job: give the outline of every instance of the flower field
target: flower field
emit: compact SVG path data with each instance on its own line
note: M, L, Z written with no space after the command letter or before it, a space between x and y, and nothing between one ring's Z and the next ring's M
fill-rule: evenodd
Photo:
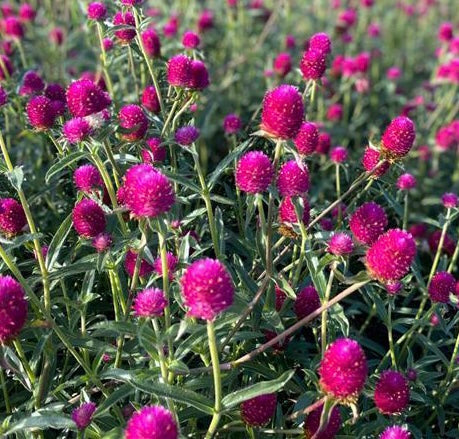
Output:
M454 0L103 0L11 0L0 3L0 438L174 439L187 438L425 439L459 438L459 8Z

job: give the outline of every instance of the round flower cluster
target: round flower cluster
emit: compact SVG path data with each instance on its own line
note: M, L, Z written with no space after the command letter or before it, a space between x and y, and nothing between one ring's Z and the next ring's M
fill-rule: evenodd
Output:
M236 186L242 191L253 194L260 193L266 191L271 182L274 175L274 168L268 156L260 151L253 151L245 154L239 161L237 165L235 174Z

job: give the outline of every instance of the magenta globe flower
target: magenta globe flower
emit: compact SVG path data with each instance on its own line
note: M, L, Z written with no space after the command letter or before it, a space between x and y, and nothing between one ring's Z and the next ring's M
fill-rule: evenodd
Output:
M0 344L5 344L9 341L17 336L25 324L27 317L28 307L23 288L16 280L9 276L0 275Z
M454 193L445 193L441 198L443 206L448 209L451 209L459 206L459 196Z
M321 306L320 298L317 291L314 286L310 285L303 288L297 296L294 305L294 311L296 316L299 321L313 312Z
M326 116L328 120L333 122L337 122L341 120L343 116L343 106L340 104L336 103L329 106Z
M271 394L264 394L245 401L240 406L240 411L243 421L250 426L265 426L274 416L277 404L277 395L273 393Z
M178 128L174 136L175 141L179 144L183 146L188 146L194 143L199 137L200 133L199 129L192 125L188 125L183 127Z
M404 173L399 177L397 181L397 188L403 191L408 191L415 188L417 184L417 180L416 179L412 174L408 173Z
M391 122L384 132L382 138L381 148L384 154L389 158L394 160L402 158L408 154L414 143L416 135L415 131L415 127L412 121L408 117L400 116L391 121Z
M291 71L292 65L291 55L287 52L282 52L274 59L273 64L273 70L278 76L282 78L284 77Z
M182 38L182 44L185 49L197 49L200 43L200 38L198 34L192 31L185 31Z
M304 110L302 97L298 90L294 86L284 84L266 93L263 102L261 122L261 129L272 137L286 140L294 138L297 134L301 126L303 119L303 114Z
M225 116L223 124L223 128L226 134L230 135L239 132L242 126L242 122L239 116L233 113L232 113Z
M337 146L330 151L330 160L336 164L344 163L347 159L348 157L348 153L347 149L341 146Z
M36 12L34 8L30 4L26 3L24 3L19 7L18 14L19 18L24 22L33 22L36 16Z
M217 315L231 306L233 302L234 290L233 283L230 275L226 268L220 261L207 258L196 261L188 267L181 279L181 292L185 304L189 309L188 315L206 320L214 320Z
M137 105L133 104L129 104L122 107L119 112L119 125L123 130L121 135L124 140L132 142L142 139L145 135L148 128L148 120L141 107Z
M108 250L110 247L112 243L112 238L110 234L105 232L102 232L94 237L92 240L92 245L96 250L98 253L102 253Z
M73 225L77 233L84 238L93 238L100 233L105 232L106 222L105 214L102 209L95 201L88 199L83 199L75 205L72 213Z
M300 69L304 79L317 81L324 75L326 68L326 54L320 50L311 48L304 53L300 63Z
M282 199L279 208L279 219L281 223L289 223L294 224L298 223L298 217L296 213L295 206L292 200L292 197L289 196ZM302 197L303 207L302 221L306 226L309 222L310 218L310 206L308 200L304 197Z
M322 431L315 436L316 439L333 439L341 428L342 421L340 412L338 407L333 407L330 418L328 423ZM310 413L309 413L307 417L304 425L305 435L306 438L312 438L317 431L320 425L321 417L323 409L323 404L322 404Z
M160 105L158 96L155 87L150 85L145 88L142 94L141 101L143 106L149 111L155 114L156 114L160 112Z
M95 1L97 2L93 2L88 5L87 10L88 19L96 21L101 21L105 19L107 14L107 8L105 4L101 2Z
M305 50L311 49L319 51L327 54L331 53L332 45L329 35L325 33L322 32L314 34L308 41Z
M388 224L388 218L383 208L375 202L367 202L358 208L352 215L349 222L350 228L356 240L360 243L370 245L384 232Z
M271 182L274 175L274 169L270 159L267 155L260 151L251 151L242 156L237 165L235 174L236 186L242 191L253 194L260 193L266 191Z
M131 278L134 274L136 262L138 255L137 253L130 249L126 252L125 262L124 266L126 271ZM139 277L143 278L150 274L154 271L154 266L148 263L146 259L142 258L139 273Z
M144 163L162 162L166 159L167 153L165 146L161 146L162 142L161 138L157 137L152 137L154 138L147 139L146 143L149 149L142 149L141 154Z
M50 99L44 96L35 96L30 99L27 104L26 109L27 114L29 122L34 128L40 131L44 131L50 128L54 125L56 114L54 108Z
M182 88L185 88L190 86L192 79L192 59L184 55L180 54L173 57L168 61L167 72L167 80L169 85Z
M168 304L165 296L163 291L157 288L148 288L138 293L134 300L133 305L133 309L137 317L142 317L146 318L159 317L163 315L164 311Z
M103 181L101 176L99 172L95 166L89 164L78 167L74 172L73 178L75 185L77 189L88 194L92 192L96 189L100 189L104 187Z
M364 152L362 159L362 164L365 170L370 173L372 178L378 178L385 174L390 168L390 164L387 160L380 163L383 160L380 152L377 150L370 147L367 147Z
M64 125L62 130L66 140L73 144L78 143L86 139L90 135L91 131L91 127L88 121L85 119L77 117L69 120Z
M375 403L380 412L384 414L393 414L402 412L409 404L410 393L407 379L399 372L391 370L387 370L382 373L376 385L374 396Z
M202 90L208 87L210 83L208 69L204 62L197 60L193 60L191 63L191 79L189 85L190 88L196 90Z
M386 428L380 436L379 439L411 439L412 437L411 433L405 428L400 426L392 426L387 428Z
M45 87L44 81L43 80L36 71L27 71L23 77L21 86L19 90L19 95L23 96L37 94L43 91Z
M431 301L437 303L449 303L449 295L454 295L456 292L456 281L453 275L449 273L444 271L445 272L438 272L433 276L428 289L428 291Z
M150 28L142 32L141 35L142 45L145 52L148 56L152 58L158 58L161 54L161 45L159 37L155 30Z
M106 108L111 104L111 100L108 94L92 81L88 79L82 79L75 81L69 85L66 95L68 108L74 117L83 117L100 112Z
M84 403L79 407L73 410L71 416L76 425L79 430L83 430L90 425L93 415L96 409L96 404L92 402L87 402L89 403Z
M304 163L298 164L296 160L290 160L282 165L279 171L277 182L277 187L280 195L284 197L287 196L297 196L306 193L309 189L310 182L309 181L309 172L307 167Z
M23 209L21 204L14 199L10 198L0 198L0 232L7 237L12 237L22 232L27 223L26 217Z
M178 258L172 253L168 251L166 256L167 262L167 268L169 281L172 281L174 277L174 271L176 270L178 262ZM163 268L162 259L163 258L159 257L154 261L154 267L156 272L161 276L163 275Z
M343 404L356 402L360 393L365 385L368 371L366 357L363 350L357 341L347 338L339 338L327 347L319 367L320 383L323 392L331 396Z
M178 439L178 427L173 415L169 410L161 406L146 406L134 413L128 422L125 431L124 439Z
M303 122L295 138L294 139L294 143L299 153L305 155L310 155L314 153L318 145L319 141L319 133L317 127L314 123L308 122Z
M113 24L116 26L124 26L124 28L120 30L113 32L121 44L128 44L134 39L136 35L135 24L135 18L133 14L128 11L124 13L120 11L115 14L113 18Z
M332 235L328 242L328 252L338 256L346 255L352 253L354 249L354 244L351 237L347 234L343 232L339 232Z

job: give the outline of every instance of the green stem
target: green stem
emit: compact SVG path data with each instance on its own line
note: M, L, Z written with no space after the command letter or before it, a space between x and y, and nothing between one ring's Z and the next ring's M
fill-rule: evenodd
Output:
M263 203L263 197L260 193L255 195L256 199L256 203L258 208L261 227L262 233L263 238L266 240L266 235L267 229L266 220Z
M6 415L7 414L8 416L11 412L11 407L5 378L4 374L3 369L4 368L0 367L0 385L1 383L4 398Z
M24 352L22 345L19 340L15 339L17 340L12 341L15 348L19 358L20 359L26 373L32 386L34 385L36 381L36 377L33 371L32 370L30 365Z
M115 317L115 321L117 322L121 321L120 307L119 302L118 286L114 278L113 270L108 270L109 280L111 285L113 305L114 309ZM118 369L121 365L122 359L123 341L123 337L121 335L117 340L117 350L116 354L114 367Z
M328 313L326 308L322 313L321 320L322 320L321 325L321 348L322 356L324 355L327 345L327 317ZM330 273L328 283L326 288L324 300L322 305L327 305L329 301L331 291L334 278L334 270L332 266Z
M392 308L394 304L393 298L390 298L388 305L387 327L388 332L388 336L389 346L392 364L392 367L396 369L397 367L397 363L396 358L393 338L392 321Z
M336 163L335 170L336 190L337 199L341 198L341 192L340 171L340 165ZM341 223L342 217L342 209L341 202L338 206L338 227Z
M409 211L408 210L408 204L409 199L408 195L408 191L406 191L404 197L404 208L403 225L402 229L406 230L408 222Z
M106 81L109 93L112 97L114 97L113 92L113 86L110 75L109 74L107 68L107 64L106 53L103 41L103 33L101 25L98 21L96 23L101 51L102 70Z

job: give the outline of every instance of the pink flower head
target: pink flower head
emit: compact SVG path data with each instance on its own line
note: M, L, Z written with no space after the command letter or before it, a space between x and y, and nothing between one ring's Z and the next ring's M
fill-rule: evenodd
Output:
M23 3L19 8L18 14L21 21L26 22L33 22L36 16L36 12L34 8L29 4L27 3Z
M326 118L330 121L336 122L341 120L343 115L343 106L340 104L333 104L328 107Z
M416 179L412 174L408 173L404 173L399 177L397 181L397 188L403 191L408 191L416 187L417 183Z
M169 85L182 88L185 88L190 86L192 79L192 60L185 55L180 54L173 57L168 61L167 72L167 80Z
M233 283L230 275L226 268L220 261L208 258L204 258L196 261L188 267L181 279L181 292L185 304L189 309L188 315L198 318L208 320L214 320L217 315L231 306L233 302L234 290Z
M202 90L208 87L210 83L208 71L205 63L199 60L193 60L191 63L191 78L189 86L192 89L198 90Z
M326 68L326 54L319 50L313 49L309 49L304 53L300 63L300 69L305 80L317 80L321 78L325 72Z
M387 79L394 81L398 80L401 76L401 70L399 67L395 66L394 66L392 67L391 67L387 70L386 75Z
M316 153L326 155L329 151L331 144L331 139L330 135L326 132L321 132L323 133L319 133L319 137L316 149L315 151Z
M14 199L10 198L0 198L0 232L8 237L14 236L20 233L27 223L26 217L23 209L20 203Z
M442 203L445 208L449 209L457 207L459 203L459 199L457 194L453 193L446 193L444 194L443 194L441 199Z
M260 151L251 151L242 156L237 165L235 175L236 185L241 190L252 194L261 193L266 191L271 182L274 175L274 169L270 159L267 155Z
M295 160L290 160L282 165L279 171L277 182L277 186L280 196L295 196L305 194L309 189L309 172L306 165L302 163L298 164Z
M177 129L174 136L176 142L183 146L188 146L195 142L199 138L200 132L196 127L191 125L188 125Z
M319 367L320 384L322 391L343 403L351 403L356 401L365 384L368 372L366 356L363 350L357 341L347 338L339 338L329 345L325 352Z
M280 288L276 285L275 288L275 307L276 311L280 311L287 297L286 293Z
M323 430L315 436L315 439L333 439L338 432L341 427L342 420L339 408L335 406L332 410L329 421ZM323 409L323 404L322 404L306 416L307 417L304 425L305 433L305 437L309 438L313 437L319 428Z
M125 439L138 439L142 438L155 439L178 439L178 427L172 413L162 406L144 406L141 410L134 413L128 422L125 431Z
M74 117L83 117L98 113L105 109L111 104L111 100L108 94L92 81L88 79L82 79L75 81L69 85L66 95L68 108Z
M370 276L386 284L393 281L397 281L404 277L408 272L416 254L416 244L412 236L408 232L398 229L390 229L376 240L368 250L366 256L366 265Z
M437 251L439 245L442 232L441 230L436 230L430 235L428 239L428 244L431 252L434 256ZM453 240L449 234L445 234L443 245L441 251L451 257L453 254L457 243Z
M136 262L138 255L137 253L130 249L129 249L126 254L124 267L126 271L131 278L134 274ZM154 267L143 257L140 264L139 277L142 278L150 274L154 271Z
M46 86L44 92L45 96L49 98L53 103L53 104L57 102L61 104L61 109L64 111L59 112L58 110L57 113L59 115L63 115L65 111L66 107L66 92L64 88L60 84L56 83L51 83Z
M240 406L241 417L248 426L262 426L267 424L274 416L277 404L277 396L274 392L270 394L264 394L245 401Z
M90 425L93 415L96 409L96 404L92 402L87 402L89 403L84 403L79 407L73 410L71 416L76 425L79 430L83 430Z
M160 172L148 164L133 165L126 173L124 186L126 195L125 204L137 218L154 218L168 212L175 202L175 195L173 187L169 179Z
M212 11L208 10L203 10L205 11L202 11L198 18L198 24L197 22L198 30L201 34L202 33L214 27L214 16Z
M370 66L371 56L369 52L363 52L359 54L354 58L354 67L356 71L356 72L364 74L367 73Z
M14 14L15 11L14 10L13 5L5 1L0 4L0 10L3 17L6 18Z
M426 237L427 231L427 226L423 223L416 223L418 224L414 224L408 229L409 233L411 233L415 239L421 239Z
M284 77L291 71L292 65L291 55L287 52L282 52L274 59L273 64L273 68L274 72L282 78Z
M10 37L14 39L20 40L24 37L25 33L24 27L21 21L17 17L11 16L5 19L2 26L5 34Z
M94 201L90 199L83 199L75 205L72 214L74 228L79 235L85 238L93 238L100 233L105 232L106 222L105 215L101 207Z
M296 212L292 197L288 196L283 198L280 204L279 209L279 218L280 222L285 223L289 223L294 224L298 223L298 218ZM308 200L304 197L302 197L303 203L303 208L302 221L306 226L309 222L310 218L310 206Z
M19 95L23 96L27 95L31 95L40 93L45 89L45 85L41 77L35 71L31 70L26 72L23 77L21 86L19 90Z
M440 128L437 132L435 138L438 149L442 151L452 150L458 143L458 137L456 133L451 125L447 125Z
M0 343L4 344L17 336L23 327L27 319L28 307L23 288L16 280L9 276L0 275Z
M382 157L379 151L370 147L367 147L364 152L362 159L362 164L365 170L370 173L372 178L378 178L385 174L388 170L391 164L387 161L382 162L384 163L378 164L382 161Z
M308 41L306 45L305 50L310 50L310 49L318 51L323 53L327 55L327 54L331 53L332 46L330 38L328 34L322 32L314 34Z
M388 224L388 218L383 208L375 202L367 202L358 208L352 215L349 222L350 228L356 240L360 243L370 245L384 232Z
M319 139L319 133L317 127L314 123L308 122L303 122L295 138L294 139L294 143L299 153L305 155L309 155L313 154L318 145Z
M392 426L387 428L386 428L380 436L379 439L411 439L412 437L411 433L405 428L400 426Z
M143 149L141 152L142 158L145 163L162 162L166 159L167 152L165 147L161 146L162 140L159 138L154 137L146 140L146 144L147 142L148 149Z
M26 108L27 115L30 123L33 127L40 131L44 131L52 127L54 124L56 116L54 108L50 99L44 96L33 96L28 102Z
M185 49L197 49L200 43L200 38L198 34L192 31L187 30L183 35L182 40L182 45L183 45Z
M105 51L108 52L113 49L114 45L114 43L112 39L110 38L104 38L102 42L103 46Z
M156 90L154 86L150 85L145 88L142 94L141 101L143 106L149 111L157 115L160 111L160 105L158 96Z
M299 321L313 312L321 306L320 298L317 291L314 286L310 285L303 288L298 294L295 301L293 306L295 314Z
M355 9L350 8L341 12L338 17L338 26L343 27L341 28L347 29L351 27L356 23L357 19L357 13Z
M97 1L90 3L87 8L87 11L88 19L97 21L101 21L105 19L107 14L107 8L105 4L101 2Z
M361 0L360 2L363 7L369 8L373 6L374 4L374 0Z
M269 136L285 140L294 138L298 132L302 124L304 108L301 95L295 87L283 84L266 93L263 101L263 105L261 121L261 129L266 132Z
M431 301L437 303L448 303L450 294L455 294L456 290L456 281L454 277L450 273L446 272L437 272L433 277L429 286L428 291Z
M120 11L115 14L113 21L114 26L124 26L125 28L118 30L114 32L115 35L122 44L128 44L134 39L136 35L135 24L135 19L133 14L128 11L124 13Z
M438 39L443 42L448 42L452 40L454 35L454 31L453 24L450 22L443 22L445 23L441 23L441 24L438 31Z
M381 32L381 28L379 24L375 22L373 22L369 24L367 30L367 34L372 38L377 38L380 36Z
M138 293L134 300L132 307L134 310L136 316L139 317L149 318L162 316L165 308L167 307L168 303L165 296L163 291L157 288L148 288Z
M142 139L145 135L148 128L148 120L141 107L137 105L133 104L129 104L122 107L119 112L119 126L123 129L122 134L122 138L127 141L133 142Z
M391 370L386 370L381 375L375 387L374 398L375 404L381 413L386 414L393 414L402 412L409 404L410 393L407 379L399 372Z
M348 151L345 147L339 146L333 148L330 152L330 158L333 163L338 164L345 162L348 158Z
M0 107L4 106L8 101L8 95L4 88L0 86Z
M63 29L59 27L54 27L49 33L49 38L52 43L57 46L61 46L63 44L64 40L64 33Z
M347 234L343 232L339 232L332 235L332 236L328 242L328 252L339 256L348 254L352 253L354 249L354 245L351 237Z
M395 295L399 293L403 287L403 286L402 282L398 281L393 281L385 285L386 290L388 294L393 295Z
M150 28L142 32L141 35L142 45L144 49L146 54L150 57L155 58L161 56L161 45L159 37L155 30Z
M408 117L400 116L391 121L391 122L383 134L381 147L385 155L392 159L399 159L407 155L413 145L416 136L414 124Z
M112 239L110 234L105 232L104 232L95 236L92 241L92 245L96 250L98 253L102 253L108 250L112 243Z
M296 46L296 39L294 35L286 35L285 40L285 47L288 49L294 49Z
M90 164L79 166L74 172L73 178L76 188L81 191L89 194L95 189L100 189L104 187L104 183L100 174L96 167Z
M242 126L242 122L239 116L233 113L226 115L223 122L223 128L226 134L235 134L240 131L240 130Z
M179 24L178 17L174 15L170 17L169 21L164 25L163 30L164 34L167 38L171 38L175 36L177 33Z
M88 121L82 118L79 117L68 120L63 127L63 132L64 136L69 142L73 144L78 143L86 139L90 135L91 131L91 127Z
M176 270L178 262L178 258L172 253L171 252L167 252L167 265L168 275L169 281L172 281L174 277L174 271ZM162 266L163 266L162 262L162 258L159 256L154 262L154 266L155 270L158 274L162 276L163 274Z

